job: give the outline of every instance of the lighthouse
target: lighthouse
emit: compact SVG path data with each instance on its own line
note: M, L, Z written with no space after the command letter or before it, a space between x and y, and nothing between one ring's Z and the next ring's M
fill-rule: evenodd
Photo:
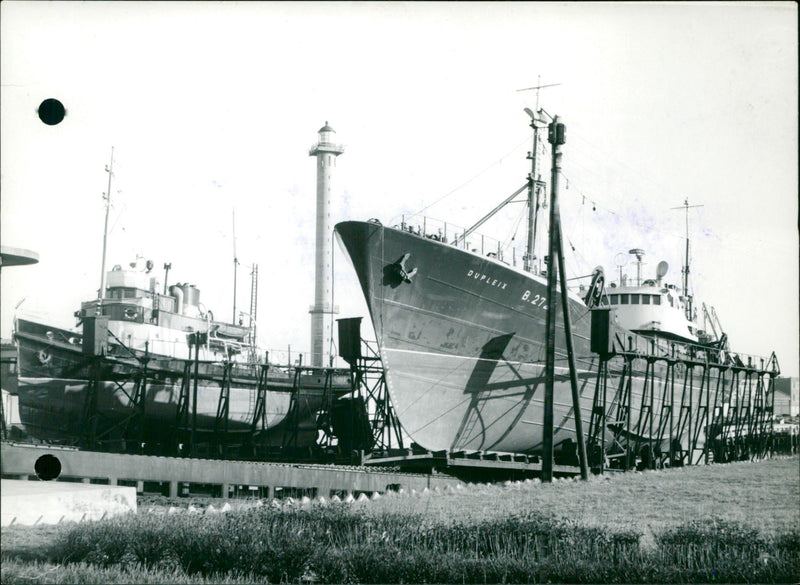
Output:
M315 278L315 303L310 309L311 319L311 366L322 367L326 365L326 356L329 361L332 335L332 320L330 316L337 312L332 305L332 266L331 217L330 213L331 201L331 176L336 163L336 157L344 152L343 146L333 142L335 131L326 123L318 132L320 141L309 150L309 155L317 157L316 236Z

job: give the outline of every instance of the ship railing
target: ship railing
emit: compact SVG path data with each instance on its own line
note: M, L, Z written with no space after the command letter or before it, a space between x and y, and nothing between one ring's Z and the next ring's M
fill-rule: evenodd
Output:
M81 342L81 333L74 328L65 330L57 328L53 328L53 330L47 330L45 334L49 342L54 341L71 345L80 346ZM17 330L17 324L16 319L21 318L34 321L40 323L45 323L49 321L54 317L51 314L28 309L29 310L18 310L14 315L14 321L12 335L12 339L16 338Z
M659 357L689 362L697 362L715 364L720 366L755 370L778 374L780 370L774 354L768 358L752 354L731 351L725 348L704 344L635 335L628 335L625 341L625 351L655 357Z
M512 266L516 266L517 258L516 247L510 242L503 242L476 232L467 233L467 229L462 226L452 223L421 215L402 215L400 223L391 227L422 237L445 243L455 247L498 260Z
M217 366L221 368L227 363L232 363L233 371L243 373L250 372L269 363L270 371L279 372L291 375L298 371L305 372L319 369L309 365L307 356L311 353L294 351L290 348L283 350L266 349L219 338L212 338L213 343L222 343L231 348L233 352L216 350L207 343L201 345L199 361L211 367ZM163 357L173 360L186 361L194 361L194 351L187 341L179 340L155 340L130 336L124 339L113 339L114 344L124 348L116 357L128 358L136 356L134 350L143 351L146 343L149 355Z

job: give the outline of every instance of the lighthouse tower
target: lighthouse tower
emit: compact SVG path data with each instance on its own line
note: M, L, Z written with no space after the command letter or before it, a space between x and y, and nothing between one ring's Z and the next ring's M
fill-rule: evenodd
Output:
M315 367L327 366L326 353L330 351L332 335L332 319L328 316L337 312L331 303L332 295L331 269L332 259L330 206L331 202L331 177L337 156L345 151L343 146L333 142L334 131L327 123L318 131L320 141L309 150L309 155L317 157L316 242L315 275L315 304L310 308L311 320L311 365Z

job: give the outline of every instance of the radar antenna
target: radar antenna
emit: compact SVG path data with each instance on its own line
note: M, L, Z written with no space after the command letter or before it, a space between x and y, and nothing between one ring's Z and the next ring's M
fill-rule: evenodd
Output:
M659 285L660 285L661 281L668 271L669 267L668 263L663 260L658 263L657 267L657 271L656 273Z
M642 278L641 280L641 275L642 259L646 252L643 249L635 248L630 250L629 249L629 254L635 255L637 260L637 286L641 286Z

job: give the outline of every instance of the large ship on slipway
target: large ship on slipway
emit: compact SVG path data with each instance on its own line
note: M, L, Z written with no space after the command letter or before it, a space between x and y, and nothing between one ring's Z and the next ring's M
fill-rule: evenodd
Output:
M528 249L521 267L506 249L473 232L489 215L467 231L457 231L450 225L420 216L390 227L377 220L340 222L334 230L354 267L370 313L393 407L406 433L423 448L433 451L474 451L536 454L542 451L546 353L547 273L536 268L531 229L535 229L542 182L530 180L536 176L538 117L526 109L534 122L533 170L527 182L492 213L528 189ZM713 361L740 359L729 351L724 334L704 332L688 289L688 230L683 286L667 282L668 264L660 261L655 274L642 276L642 249L629 251L637 260L637 278L603 286L606 279L600 266L584 284L568 292L580 406L583 422L590 419L600 357L590 348L591 312L594 307L608 307L617 326L623 328L630 344L669 354ZM631 425L622 433L608 432L606 448L619 448L634 437L665 453L670 449L663 425L655 431L639 409L648 367L646 359L634 359L626 377L624 359L608 361L608 422L623 408L623 376L630 380ZM557 449L575 440L575 422L561 303L554 300L556 315L553 443ZM662 412L668 373L664 362L656 362L650 375L653 404L650 412ZM702 393L699 380L687 389L691 407L698 407L717 380L706 378ZM687 448L689 428L672 437L672 447L679 451ZM698 449L708 439L705 428L699 432ZM710 313L704 304L702 316Z
M219 320L200 301L200 289L185 282L162 288L152 269L154 263L140 259L125 267L118 265L103 274L99 297L82 303L75 315L82 330L61 329L41 319L17 317L14 324L17 349L19 414L26 433L34 439L63 444L85 444L90 425L97 446L111 450L140 449L140 442L161 453L174 448L177 437L184 442L189 435L199 444L215 441L230 448L243 445L309 447L318 441L317 415L324 402L343 396L351 391L348 369L312 368L290 363L269 363L269 356L255 346L255 322L252 314L236 323ZM144 398L136 395L145 375Z

